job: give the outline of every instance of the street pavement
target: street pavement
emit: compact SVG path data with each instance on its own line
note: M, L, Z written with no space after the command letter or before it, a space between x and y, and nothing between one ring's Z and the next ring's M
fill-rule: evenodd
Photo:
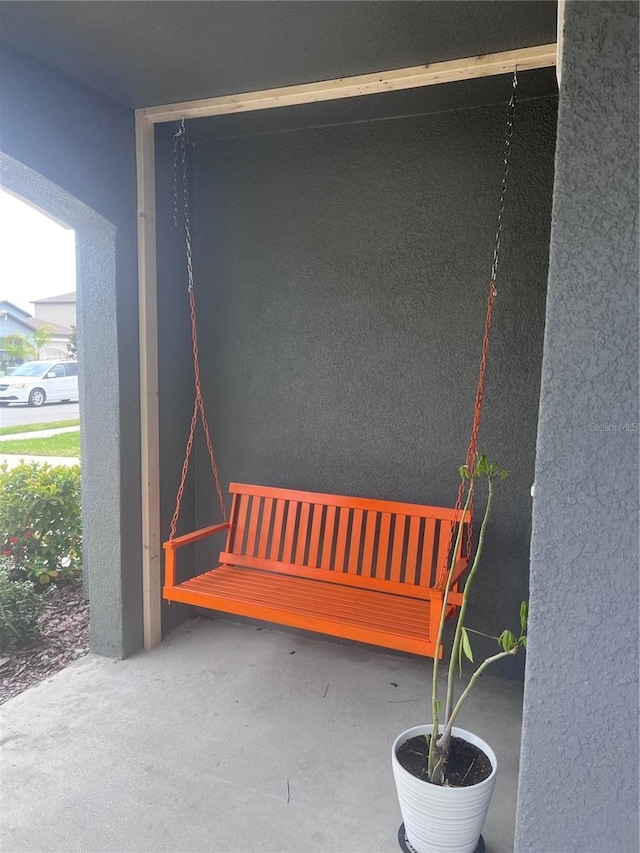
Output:
M0 407L0 427L18 426L37 423L46 423L56 421L75 419L79 418L79 403L50 403L38 408L15 404L5 407Z

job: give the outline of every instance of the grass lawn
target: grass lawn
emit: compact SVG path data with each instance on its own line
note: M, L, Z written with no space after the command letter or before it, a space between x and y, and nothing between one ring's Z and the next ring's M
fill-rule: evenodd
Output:
M46 423L21 425L5 427L0 428L0 436L5 435L11 435L45 430L50 429L68 427L79 426L79 419L72 419Z
M17 439L6 441L0 441L0 454L8 455L43 456L80 457L80 432L69 432L43 438L33 438Z

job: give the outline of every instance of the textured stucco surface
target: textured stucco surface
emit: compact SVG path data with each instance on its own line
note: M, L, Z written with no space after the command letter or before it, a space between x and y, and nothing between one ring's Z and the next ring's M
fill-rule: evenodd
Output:
M531 607L516 845L517 853L597 853L635 853L639 848L638 825L638 341L638 4L568 2L566 6L546 329L537 456L531 563Z
M446 505L455 501L458 466L464 459L471 421L500 183L504 106L434 115L216 141L198 135L194 158L195 262L205 396L210 412L223 483L233 480ZM555 99L523 102L518 115L510 194L481 445L513 472L499 495L491 532L486 577L478 581L471 622L483 630L498 631L517 618L519 602L527 596L529 528L546 279L555 127ZM217 517L206 454L198 453L198 522L204 524ZM179 459L164 460L164 489L174 493L179 474ZM165 336L163 345L180 359L183 345ZM187 429L191 403L186 403L178 414ZM185 322L174 333L187 338ZM518 661L508 674L520 672Z
M81 374L83 528L92 608L91 641L95 652L122 657L142 647L139 426L134 132L132 111L52 69L7 47L1 48L1 150L28 168L23 171L14 168L12 189L66 221L77 230L78 328Z

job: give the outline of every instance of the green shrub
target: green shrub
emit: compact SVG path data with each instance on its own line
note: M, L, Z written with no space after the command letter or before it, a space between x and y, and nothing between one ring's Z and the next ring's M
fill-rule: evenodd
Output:
M81 568L80 467L52 466L46 463L22 463L11 470L5 465L0 466L0 552L11 564L11 578L28 580L45 588L52 580L69 581L77 577Z
M0 652L5 652L28 645L39 636L38 616L42 605L42 598L29 581L11 579L13 565L3 557L0 566Z

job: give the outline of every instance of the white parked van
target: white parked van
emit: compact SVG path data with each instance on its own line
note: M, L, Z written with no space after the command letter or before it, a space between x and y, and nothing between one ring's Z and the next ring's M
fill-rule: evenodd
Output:
M22 363L11 375L0 378L0 406L6 406L12 403L21 403L36 407L42 406L45 402L78 401L78 368L77 361L33 361Z

